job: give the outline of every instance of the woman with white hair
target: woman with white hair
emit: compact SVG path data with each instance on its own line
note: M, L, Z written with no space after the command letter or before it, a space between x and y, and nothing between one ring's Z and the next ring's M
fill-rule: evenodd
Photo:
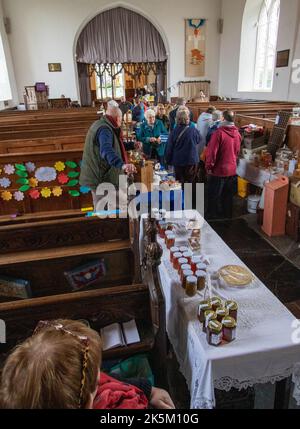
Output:
M161 136L169 133L167 131L161 120L156 119L156 114L154 110L150 109L145 112L145 121L141 125L140 129L137 134L137 138L143 145L143 151L145 155L149 158L154 159L158 159L161 164L164 164L164 157L166 144L161 141Z

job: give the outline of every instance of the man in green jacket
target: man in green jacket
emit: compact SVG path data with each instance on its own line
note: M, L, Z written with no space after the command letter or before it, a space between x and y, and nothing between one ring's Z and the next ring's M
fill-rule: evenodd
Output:
M98 202L103 198L103 195L97 195L96 192L98 186L104 183L108 183L114 185L116 191L119 191L119 182L120 176L134 174L136 171L134 164L129 164L125 147L123 142L121 129L122 121L122 111L117 107L112 107L107 115L103 117L99 120L93 123L88 132L86 137L81 168L80 181L80 185L91 188L92 192L94 206L95 210Z

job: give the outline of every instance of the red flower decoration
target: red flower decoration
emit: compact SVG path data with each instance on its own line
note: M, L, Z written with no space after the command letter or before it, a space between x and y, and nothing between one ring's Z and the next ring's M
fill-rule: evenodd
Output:
M58 182L63 185L68 183L69 179L67 175L64 173L60 173L58 176Z
M39 190L35 189L31 189L28 193L31 198L35 200L39 199L40 195L40 194Z

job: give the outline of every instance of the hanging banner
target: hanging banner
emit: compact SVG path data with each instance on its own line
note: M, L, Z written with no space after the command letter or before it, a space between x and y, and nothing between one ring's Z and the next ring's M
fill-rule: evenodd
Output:
M205 76L206 48L206 19L186 19L185 22L185 77L201 77Z

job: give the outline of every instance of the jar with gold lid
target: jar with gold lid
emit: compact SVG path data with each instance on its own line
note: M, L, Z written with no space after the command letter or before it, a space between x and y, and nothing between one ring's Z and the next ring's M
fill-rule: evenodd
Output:
M197 285L198 291L201 291L205 289L206 281L206 277L207 275L205 271L196 271L195 275L197 278Z
M229 316L228 316L224 318L223 318L222 322L223 328L223 339L228 342L231 342L235 340L236 338L236 328L237 324L235 319Z
M211 304L209 300L203 300L205 301L201 301L198 307L198 318L200 323L203 323L204 321L204 317L205 311L211 310Z
M193 276L193 272L190 270L184 270L182 273L182 285L183 289L186 289L186 284L187 278Z
M208 323L213 320L216 321L217 321L217 317L216 313L212 310L208 310L204 312L203 330L204 333L208 333L207 332Z
M222 306L222 300L218 297L214 297L212 298L211 299L211 304L213 311L216 311L216 309Z
M223 328L221 323L215 320L210 320L208 324L207 331L207 341L209 345L214 346L219 346L222 342L222 336L223 336L222 332L222 328Z
M223 318L227 317L229 314L229 310L224 307L221 306L216 309L217 319L220 323L222 322Z
M189 297L192 297L196 295L197 293L197 278L194 276L190 276L186 278L186 285L185 289L186 293Z
M184 264L180 266L180 276L182 282L183 280L183 272L186 271L191 271L191 266L188 264ZM192 274L190 275L193 275L193 271Z
M180 252L178 252L173 254L173 266L175 270L178 270L179 268L179 259L182 258L182 253Z
M238 308L238 304L234 301L231 301L229 300L225 302L225 306L229 311L229 316L236 320L237 321Z
M175 246L173 247L171 247L170 252L170 260L172 264L173 262L173 258L174 254L179 252L179 248Z

